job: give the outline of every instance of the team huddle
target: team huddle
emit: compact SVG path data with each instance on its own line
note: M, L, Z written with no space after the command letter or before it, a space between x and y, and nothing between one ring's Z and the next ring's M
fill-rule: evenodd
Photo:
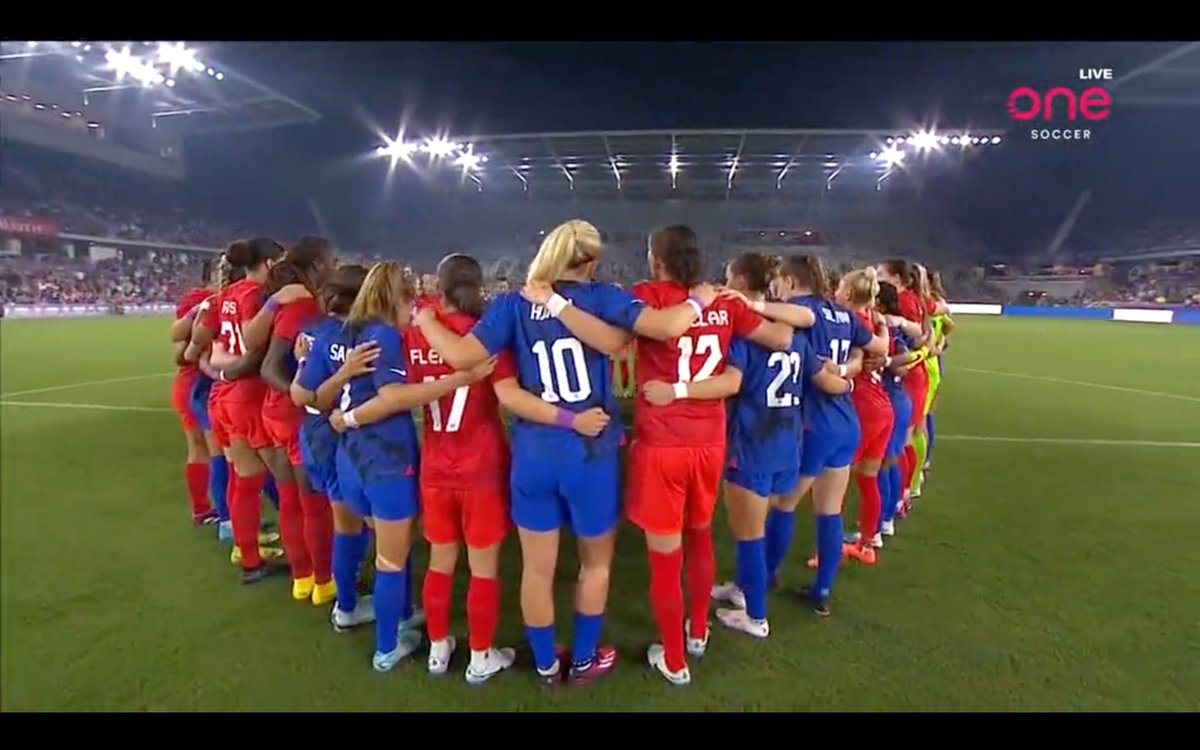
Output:
M770 637L767 602L791 543L798 503L811 494L817 529L812 583L797 590L799 599L819 615L828 615L836 575L843 562L870 565L920 493L931 444L941 355L952 327L938 278L918 265L896 260L845 274L833 290L818 259L744 253L728 265L724 285L707 284L696 236L682 225L655 231L648 240L651 280L626 289L592 280L603 249L597 228L576 219L549 232L533 260L523 289L485 300L482 268L471 256L452 254L438 264L438 294L420 294L401 265L338 265L331 243L310 236L287 248L267 238L233 242L213 266L213 278L181 299L172 331L179 371L172 397L188 439L187 483L194 524L216 526L246 584L288 570L294 599L328 607L336 632L375 623L374 669L385 672L420 649L427 635L429 672L444 675L458 646L450 631L454 575L463 546L470 575L466 598L470 658L464 679L478 685L514 665L514 650L494 643L500 612L499 560L502 543L515 525L521 549L521 613L537 679L545 685L586 684L614 670L618 651L601 641L617 529L623 515L645 535L650 577L649 604L659 632L646 661L672 685L689 684L688 658L704 656L710 641L710 601L721 625L756 638ZM570 649L557 644L553 590L562 529L574 535L580 556ZM718 584L711 525L722 487L736 548L734 581ZM418 520L430 552L419 607L414 606L412 556ZM632 432L627 442L613 373L635 383ZM845 534L841 510L852 476L860 495L858 533ZM373 594L360 596L357 581L374 537ZM263 493L278 506L278 534L261 525ZM420 441L412 410L423 413ZM621 447L628 447L623 481Z

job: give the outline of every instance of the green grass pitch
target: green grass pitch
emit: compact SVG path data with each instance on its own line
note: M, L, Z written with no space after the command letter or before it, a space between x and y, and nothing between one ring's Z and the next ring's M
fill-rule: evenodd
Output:
M646 600L646 552L627 527L619 541L606 634L623 659L613 677L588 689L543 693L521 669L474 690L463 683L461 654L447 677L430 678L421 659L383 676L370 670L371 631L334 636L324 611L290 601L286 578L244 589L211 533L190 527L180 467L184 444L168 404L169 362L164 319L5 321L0 329L0 494L2 498L0 661L4 710L464 710L497 711L580 710L1200 710L1200 328L1093 322L963 318L946 362L933 471L923 500L872 569L843 568L831 618L819 621L782 592L771 597L772 636L762 643L717 629L688 689L674 689L644 668L644 647L655 635ZM523 644L517 597L519 550L511 538L506 548L501 643ZM801 514L797 540L782 576L786 589L804 580L813 527ZM569 643L569 597L576 564L569 550L560 565L560 639ZM732 572L732 545L722 516L715 525L720 578ZM460 574L453 632L464 634L464 576Z

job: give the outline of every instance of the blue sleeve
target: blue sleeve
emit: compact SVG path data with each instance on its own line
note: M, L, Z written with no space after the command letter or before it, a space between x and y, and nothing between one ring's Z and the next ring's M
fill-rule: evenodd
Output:
M735 337L731 343L727 357L727 364L735 368L744 373L748 370L749 350L749 345L745 340L739 337Z
M870 342L873 337L873 333L866 328L859 319L857 315L851 314L850 318L851 326L851 345L855 347L863 347Z
M908 337L898 328L896 329L892 329L892 337L895 343L895 348L897 352L901 352L909 350L911 347Z
M323 382L333 375L330 359L328 355L328 342L318 337L313 337L307 357L300 366L296 380L299 386L310 392L315 392Z
M605 322L631 332L638 317L645 308L644 303L629 292L614 285L608 284L596 286L598 307L596 315Z
M509 293L496 298L487 308L482 317L473 327L470 332L484 347L492 355L498 354L500 351L511 348L514 339L515 323L515 300L513 294Z
M802 382L810 382L813 377L823 368L823 364L813 348L803 336L796 336L794 340L794 348L800 353L802 360Z
M407 372L408 367L405 350L399 333L389 326L380 326L372 330L368 338L375 341L380 347L380 354L374 364L374 385L377 390L389 385L406 384L408 379Z

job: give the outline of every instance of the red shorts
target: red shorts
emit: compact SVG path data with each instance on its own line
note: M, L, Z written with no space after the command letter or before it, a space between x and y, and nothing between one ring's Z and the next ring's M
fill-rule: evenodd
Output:
M270 447L273 443L266 429L262 416L262 402L257 400L253 401L241 401L222 398L220 400L227 424L227 430L230 440L244 442L251 448L258 450Z
M498 544L504 539L510 527L508 493L507 487L503 486L461 490L421 486L420 491L420 501L425 539L432 544L450 544L463 540L469 548L482 549Z
M179 414L184 431L189 433L201 430L200 426L190 408L190 397L192 388L198 375L195 372L177 375L173 382L171 396L171 406Z
M277 415L263 415L262 420L264 427L272 445L286 451L290 466L301 466L303 462L299 440L299 433L303 418L302 413L298 411L286 418L281 418Z
M895 418L893 413L889 411L866 414L860 417L861 438L854 462L856 464L864 460L882 460L886 455L888 445L892 434Z
M214 440L218 446L223 449L229 447L231 443L228 418L226 417L222 399L218 397L215 385L207 402Z
M630 521L648 533L662 535L680 534L686 530L710 526L718 497L725 461L725 446L648 446L635 438L630 446L626 514Z
M909 425L910 428L915 428L925 419L925 406L928 394L929 384L927 380L922 380L911 383L907 382L904 383L904 390L909 396L912 403L912 412Z

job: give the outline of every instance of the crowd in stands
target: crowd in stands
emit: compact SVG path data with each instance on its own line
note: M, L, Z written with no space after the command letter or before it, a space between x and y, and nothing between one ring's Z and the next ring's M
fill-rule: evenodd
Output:
M152 260L145 257L127 260L114 258L93 262L65 258L30 257L0 257L0 301L6 304L115 303L175 302L184 291L197 285L200 275L199 261L188 262L174 256L163 256Z

